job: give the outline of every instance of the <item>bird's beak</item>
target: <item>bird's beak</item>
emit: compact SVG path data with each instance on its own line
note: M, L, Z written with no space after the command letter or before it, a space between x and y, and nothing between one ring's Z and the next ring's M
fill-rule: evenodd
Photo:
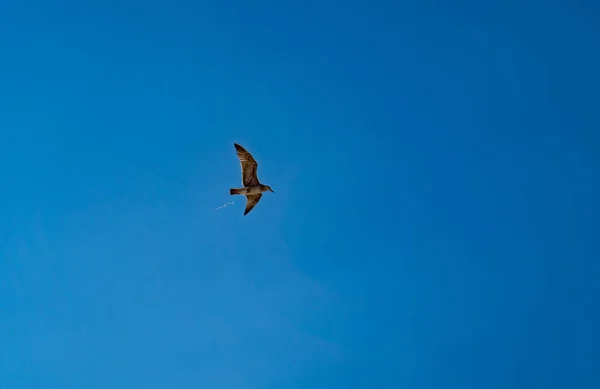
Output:
M270 190L270 191L274 193L276 192L271 189Z

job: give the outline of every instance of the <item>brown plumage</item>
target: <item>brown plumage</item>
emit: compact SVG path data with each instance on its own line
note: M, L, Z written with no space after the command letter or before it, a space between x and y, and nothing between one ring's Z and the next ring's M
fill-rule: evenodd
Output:
M235 194L245 195L247 200L244 216L248 214L256 205L260 201L263 192L268 191L275 192L268 186L260 183L257 176L257 163L253 157L248 151L238 144L234 143L237 155L241 165L242 178L243 188L236 188L230 189L230 195L237 195Z

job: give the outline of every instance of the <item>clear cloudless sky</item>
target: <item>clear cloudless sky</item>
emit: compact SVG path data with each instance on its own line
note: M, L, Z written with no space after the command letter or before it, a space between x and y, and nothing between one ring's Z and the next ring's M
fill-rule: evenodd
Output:
M58 389L205 388L209 389L600 388L600 252L599 248L600 6L594 1L315 1L38 1L2 0L0 8L0 389ZM240 168L232 143L243 144L257 158L259 178L274 189L244 218L244 197L229 195L229 188L241 186Z

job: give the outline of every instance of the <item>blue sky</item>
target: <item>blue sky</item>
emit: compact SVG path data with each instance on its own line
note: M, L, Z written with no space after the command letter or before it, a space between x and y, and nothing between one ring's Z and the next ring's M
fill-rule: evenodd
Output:
M206 388L216 389L377 388L600 388L599 246L598 242L600 57L599 6L592 2L394 2L215 2L189 1L53 2L4 0L0 4L0 385L1 389ZM244 218L242 197L227 194L242 181L233 142L243 144L259 162L259 178L274 189ZM212 209L232 200L236 203L218 211Z

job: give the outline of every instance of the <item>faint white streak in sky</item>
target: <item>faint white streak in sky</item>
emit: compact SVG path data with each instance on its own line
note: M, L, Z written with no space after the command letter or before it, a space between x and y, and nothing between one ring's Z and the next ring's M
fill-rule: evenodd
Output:
M212 210L214 211L224 208L228 205L234 204L233 200L232 202L228 202L223 205L218 207Z

